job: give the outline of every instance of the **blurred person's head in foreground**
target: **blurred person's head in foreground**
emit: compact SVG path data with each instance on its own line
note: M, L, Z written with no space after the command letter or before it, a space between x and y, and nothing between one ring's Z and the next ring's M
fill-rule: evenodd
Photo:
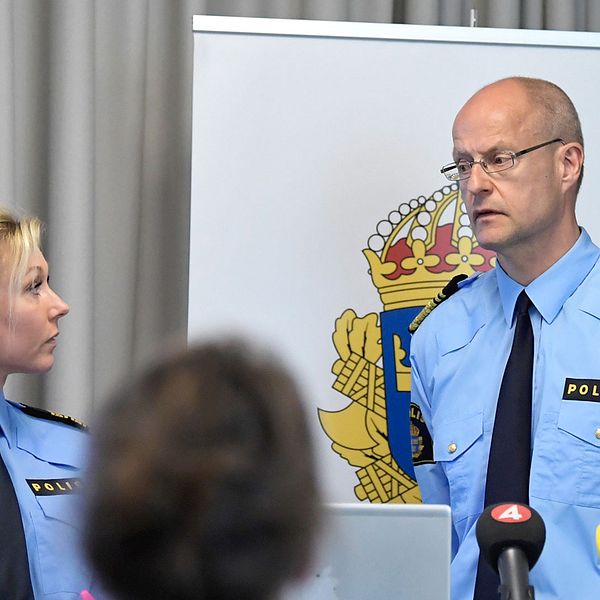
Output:
M158 363L127 382L113 396L97 425L87 485L88 491L86 541L90 559L108 591L120 599L201 600L262 600L274 598L285 583L301 576L310 561L317 523L319 502L312 444L302 401L292 377L274 359L239 341L202 343Z

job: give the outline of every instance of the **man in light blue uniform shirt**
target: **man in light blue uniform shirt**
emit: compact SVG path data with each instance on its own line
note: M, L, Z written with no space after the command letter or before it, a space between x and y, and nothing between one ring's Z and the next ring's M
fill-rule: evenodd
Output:
M458 113L453 126L454 162L446 172L458 182L479 245L497 252L497 268L462 281L457 292L425 319L411 342L412 388L410 400L421 408L422 423L433 439L433 461L415 463L416 476L425 502L450 504L453 518L452 600L472 600L479 550L475 536L476 521L483 509L488 458L500 385L513 339L515 301L524 288L533 304L529 311L534 335L534 352L529 502L543 517L547 532L546 545L530 576L537 600L594 599L600 598L600 559L596 550L595 532L600 519L600 251L576 222L575 205L583 171L583 137L575 108L561 89L547 81L511 77L487 86L475 94Z

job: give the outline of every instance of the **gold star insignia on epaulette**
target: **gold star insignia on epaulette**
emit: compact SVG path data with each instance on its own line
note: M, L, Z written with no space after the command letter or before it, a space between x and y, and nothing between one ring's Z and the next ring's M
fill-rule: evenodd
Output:
M20 403L15 405L24 413L34 417L58 422L83 430L87 430L87 426L82 422L70 416L57 413L43 409L34 407Z
M411 334L415 332L423 321L433 310L437 306L457 291L458 291L458 283L468 277L464 274L460 274L453 277L447 285L432 299L425 306L418 314L409 325L408 329Z

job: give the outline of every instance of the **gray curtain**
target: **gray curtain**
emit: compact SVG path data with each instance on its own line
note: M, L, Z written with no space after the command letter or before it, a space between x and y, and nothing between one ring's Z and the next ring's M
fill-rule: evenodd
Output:
M118 379L167 345L185 339L187 308L187 263L191 138L192 14L202 14L455 25L469 25L472 7L478 10L478 26L600 31L600 3L595 0L503 0L363 0L0 0L0 202L40 216L47 224L45 247L54 288L71 304L71 313L63 320L54 370L47 376L11 376L6 391L7 397L87 419Z

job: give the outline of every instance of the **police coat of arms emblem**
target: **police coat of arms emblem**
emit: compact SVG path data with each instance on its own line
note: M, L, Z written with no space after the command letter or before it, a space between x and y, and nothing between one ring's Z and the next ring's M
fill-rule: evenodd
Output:
M371 281L378 290L383 309L360 317L349 307L336 319L332 339L339 358L331 365L335 380L332 387L351 401L340 411L318 410L321 427L332 442L332 449L355 468L358 482L353 491L357 499L376 503L420 503L420 494L414 477L413 460L426 463L431 446L426 427L419 427L418 407L410 407L409 325L427 302L456 275L488 270L496 264L494 254L478 246L456 183L436 191L428 198L422 196L403 203L377 224L376 233L370 236L363 253L368 262Z

